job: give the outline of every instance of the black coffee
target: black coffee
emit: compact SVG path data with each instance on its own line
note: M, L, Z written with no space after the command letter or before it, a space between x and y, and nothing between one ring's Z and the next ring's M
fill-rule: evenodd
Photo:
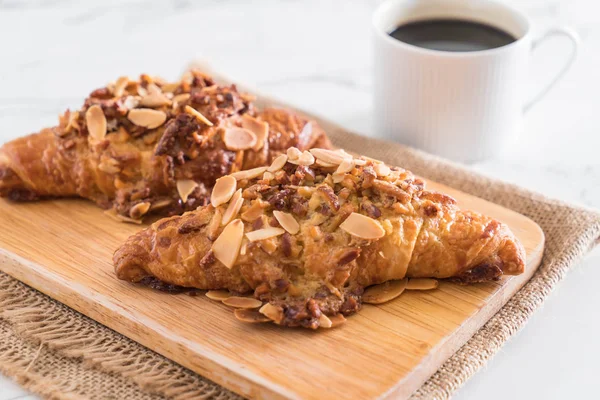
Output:
M409 44L428 49L452 52L470 52L498 48L514 42L516 38L504 31L489 25L465 20L447 19L437 19L412 22L402 25L391 32L390 36L398 40Z

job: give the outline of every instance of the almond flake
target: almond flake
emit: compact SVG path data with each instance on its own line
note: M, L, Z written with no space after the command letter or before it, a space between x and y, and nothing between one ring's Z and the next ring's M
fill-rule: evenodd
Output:
M154 83L149 83L146 88L147 89L147 93L151 95L152 94L162 94L162 92L160 88Z
M85 116L89 134L92 139L99 141L104 139L106 135L107 131L107 121L101 107L97 105L92 105L86 112Z
M260 150L264 145L264 143L268 135L269 126L267 122L261 121L246 114L244 114L242 118L242 127L254 133L257 139L256 143L253 147L254 151Z
M144 215L149 211L151 204L150 202L143 202L137 204L131 208L129 214L131 218L138 219Z
M391 173L391 169L387 166L384 164L375 164L373 167L374 170L378 177L385 177L389 175Z
M190 98L190 94L188 93L182 93L184 94L175 95L172 100L175 106L175 103L181 103L186 101Z
M253 309L261 307L264 304L260 300L254 299L256 298L244 297L233 296L227 298L222 301L225 305L237 308L246 309Z
M313 155L309 152L307 151L303 151L299 157L293 159L289 159L288 162L289 162L296 165L301 165L308 166L312 165L315 161L315 159Z
M335 174L344 174L350 172L354 167L354 161L352 160L344 160L339 166L335 172Z
M113 93L114 97L119 97L123 96L125 90L129 82L129 78L125 76L121 76L123 77L119 77L115 83Z
M152 211L164 208L171 205L172 204L172 200L170 199L162 199L164 200L159 200L153 203L152 204L150 210Z
M154 107L159 107L171 104L171 101L162 93L151 93L141 98L140 105L147 107L156 108Z
M246 233L246 236L251 242L264 240L284 234L285 230L280 228L272 227L261 229Z
M340 174L336 172L332 174L332 179L334 183L340 183L344 180L345 174Z
M332 326L332 321L326 315L322 313L319 318L319 327L324 328L331 328Z
M378 221L364 215L354 212L340 225L341 229L354 236L364 239L371 240L380 238L385 235L385 231Z
M310 150L313 156L322 161L326 163L338 165L342 163L343 161L348 159L352 159L352 156L351 156L344 152L344 153L333 151L332 150L315 148Z
M258 311L250 309L235 309L234 312L234 316L239 320L243 322L250 323L260 323L269 322L272 320L266 316L262 314Z
M407 287L407 279L403 279L401 280L395 280L386 282L381 284L368 287L364 292L362 298L363 303L372 304L381 304L397 298Z
M315 162L316 165L323 168L337 168L338 166L338 164L334 164L325 162L317 158Z
M439 281L435 279L425 278L416 278L412 279L409 279L406 288L408 290L429 290L437 288L439 285Z
M297 159L299 157L302 155L302 151L295 147L289 147L287 151L288 161Z
M236 190L237 182L233 176L229 175L217 179L211 195L211 203L215 208L222 204L227 203L232 197Z
M123 102L124 107L128 109L132 109L137 108L140 102L140 98L137 96L127 96Z
M205 295L209 298L209 299L217 301L222 301L232 296L232 295L229 291L223 290L208 290Z
M275 172L281 170L285 165L289 157L285 154L281 154L274 159L272 163L268 168L267 171L271 172Z
M229 175L237 180L249 179L253 179L256 178L260 176L266 171L268 167L257 167L257 168L246 170L236 172Z
M190 194L194 192L195 189L198 185L195 181L191 180L178 180L176 186L177 184L177 190L180 197L183 203L185 204Z
M285 230L291 234L297 234L300 228L299 224L296 220L291 214L276 210L272 212L279 223Z
M179 81L175 83L166 83L161 86L161 89L163 92L170 93L174 92L180 85Z
M198 111L192 107L188 105L186 105L184 111L185 109L185 112L195 117L201 122L209 126L213 126L213 123L209 120L202 114Z
M227 225L230 221L236 217L240 210L243 204L242 189L238 189L234 194L231 199L228 206L227 210L224 212L222 222L221 220L221 225Z
M353 159L354 164L358 166L363 166L367 164L367 161L363 159L359 159L355 158L356 159Z
M265 303L259 310L260 313L264 315L277 324L278 324L282 321L283 317L283 310L280 306L275 306L269 303Z
M257 139L256 135L252 131L242 128L235 127L231 128L224 129L223 140L228 150L238 151L239 150L246 150L252 148L256 145Z
M167 116L163 111L155 110L147 108L139 108L130 110L127 117L131 122L138 126L145 127L149 129L153 129L163 125L166 120Z
M274 179L275 179L275 175L271 172L267 171L265 172L264 173L262 179L265 180L270 181Z
M346 322L346 318L341 314L337 314L335 315L329 317L329 318L332 324L332 328L338 327Z
M222 232L212 245L212 250L216 259L223 263L226 267L230 269L235 265L240 249L244 232L244 225L242 221L238 219L236 219L226 226Z

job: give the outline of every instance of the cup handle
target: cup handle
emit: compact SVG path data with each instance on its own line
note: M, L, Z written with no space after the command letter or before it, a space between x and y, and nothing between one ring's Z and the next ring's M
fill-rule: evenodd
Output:
M571 45L571 51L564 65L554 78L536 95L525 105L523 111L526 112L530 110L533 105L543 98L566 73L570 68L577 56L580 42L579 35L571 29L566 27L557 27L549 30L543 35L534 41L532 45L531 52L533 53L543 42L552 37L557 37L562 36L570 39Z

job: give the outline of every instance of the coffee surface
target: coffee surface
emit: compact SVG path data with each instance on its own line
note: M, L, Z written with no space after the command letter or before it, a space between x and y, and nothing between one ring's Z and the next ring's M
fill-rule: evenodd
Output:
M392 37L403 42L426 49L453 52L467 52L493 49L507 45L517 40L512 35L498 28L485 24L466 20L448 19L435 19L411 22L401 25L388 34Z

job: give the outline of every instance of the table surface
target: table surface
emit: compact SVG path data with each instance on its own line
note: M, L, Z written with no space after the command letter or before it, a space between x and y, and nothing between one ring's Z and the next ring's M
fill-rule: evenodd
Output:
M370 14L379 1L366 0L244 1L104 1L100 2L0 0L0 143L57 122L57 115L68 107L77 108L88 92L124 74L135 76L143 71L175 79L187 61L203 57L221 70L268 93L329 118L354 131L369 135L371 124L371 53ZM582 45L576 64L555 89L526 115L524 133L511 152L472 166L476 170L567 201L600 208L600 112L598 99L600 82L600 4L594 0L506 0L530 15L534 32L539 34L552 25L571 25L581 35ZM458 392L456 399L585 398L596 391L596 361L600 355L600 342L596 337L600 324L600 318L590 318L589 310L600 309L600 297L595 283L600 277L600 250L596 249L574 269L522 331ZM557 39L541 47L533 59L530 87L532 94L553 76L568 49L568 42ZM36 398L0 375L0 400Z

